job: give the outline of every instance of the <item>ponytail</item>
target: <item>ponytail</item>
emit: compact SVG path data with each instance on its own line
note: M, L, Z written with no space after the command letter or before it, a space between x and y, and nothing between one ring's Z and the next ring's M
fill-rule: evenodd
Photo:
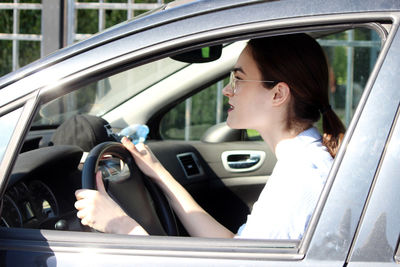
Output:
M339 118L329 105L321 111L322 115L323 137L322 143L327 147L328 151L332 157L335 157L342 141L345 132L345 128L343 124Z

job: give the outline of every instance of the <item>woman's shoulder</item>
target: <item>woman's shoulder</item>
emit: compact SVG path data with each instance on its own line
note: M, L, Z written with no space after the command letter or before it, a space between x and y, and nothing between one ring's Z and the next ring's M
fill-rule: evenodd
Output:
M282 159L295 157L299 157L299 159L306 159L310 156L323 156L323 158L332 158L329 153L326 147L322 143L322 137L318 131L315 127L312 127L302 132L294 138L281 141L276 148L276 152L278 160Z
M277 156L279 165L289 166L291 170L296 169L297 171L306 170L318 170L325 174L328 173L332 164L333 160L327 149L322 143L322 138L317 129L313 127L308 129L292 139L286 141L277 150Z

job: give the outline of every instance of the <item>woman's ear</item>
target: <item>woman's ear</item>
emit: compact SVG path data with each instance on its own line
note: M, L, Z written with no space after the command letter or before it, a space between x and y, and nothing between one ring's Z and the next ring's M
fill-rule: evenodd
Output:
M274 93L273 96L273 105L276 106L280 106L289 102L291 95L290 89L288 85L287 84L283 82L280 82L272 89Z

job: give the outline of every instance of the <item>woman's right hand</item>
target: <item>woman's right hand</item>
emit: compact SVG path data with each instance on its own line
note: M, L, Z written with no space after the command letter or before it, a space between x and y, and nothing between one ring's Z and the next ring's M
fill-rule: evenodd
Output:
M161 179L162 173L166 171L162 165L152 152L148 146L142 143L135 145L127 138L123 136L121 142L125 147L132 155L136 163L143 173L157 182Z
M147 235L147 232L133 219L126 214L122 209L107 193L104 186L101 173L99 170L96 174L96 180L97 190L84 189L80 189L75 192L76 199L75 208L78 210L77 215L83 225L89 226L103 232L125 234Z

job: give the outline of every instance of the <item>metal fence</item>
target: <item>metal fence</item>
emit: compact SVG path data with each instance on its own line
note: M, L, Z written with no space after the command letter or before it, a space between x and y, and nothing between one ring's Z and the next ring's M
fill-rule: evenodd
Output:
M14 71L19 68L19 45L20 41L38 42L42 42L42 34L32 34L20 33L20 14L22 10L37 10L41 11L43 5L40 3L19 3L20 0L13 0L13 3L0 3L0 8L3 12L7 10L12 11L2 14L3 17L9 15L12 19L12 32L0 32L0 40L5 41L12 41L12 64L10 70ZM3 44L0 48L4 48ZM41 50L41 56L43 53Z
M132 19L136 15L135 12L138 11L143 11L155 9L164 3L164 0L157 0L156 3L137 3L133 0L125 0L125 3L109 3L104 0L98 0L98 2L80 2L76 0L68 0L67 21L68 28L67 29L68 34L67 37L67 44L71 44L77 41L88 38L92 34L79 33L77 30L77 23L79 19L78 12L81 10L98 10L98 24L97 31L101 31L105 29L106 21L106 17L105 12L108 10L122 10L126 11L126 20Z
M4 52L0 60L2 61L0 73L2 74L13 71L32 61L44 56L60 48L89 37L94 33L105 29L114 24L107 21L106 12L112 10L124 11L126 15L122 20L128 20L141 13L159 7L165 2L170 2L170 0L147 0L151 3L143 3L143 0L138 3L133 0L119 0L119 3L110 3L106 0L89 1L87 0L29 0L29 4L27 0L3 0L0 4L0 16L7 24L12 22L12 25L0 25L0 51L5 51L11 47L12 52ZM82 33L77 26L82 18L79 13L84 10L89 10L93 12L97 12L97 29L92 33ZM27 33L30 25L20 24L24 17L23 12L29 12L33 11L38 13L35 23L40 23L40 28L38 32L34 33ZM36 42L39 51L35 51L34 55L26 59L21 59L22 49L20 46L20 42ZM8 57L12 53L11 59Z

